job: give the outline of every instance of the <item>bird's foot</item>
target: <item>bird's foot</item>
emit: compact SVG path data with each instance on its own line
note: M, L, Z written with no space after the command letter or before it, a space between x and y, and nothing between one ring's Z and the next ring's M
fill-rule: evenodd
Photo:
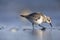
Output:
M45 31L47 29L44 27L40 30Z

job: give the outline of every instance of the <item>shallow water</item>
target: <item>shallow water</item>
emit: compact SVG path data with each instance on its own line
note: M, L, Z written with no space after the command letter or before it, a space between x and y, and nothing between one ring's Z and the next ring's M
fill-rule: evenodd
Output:
M25 31L21 30L16 32L6 31L2 31L1 29L0 34L0 40L59 40L60 38L60 31L58 30L52 30L48 29L44 31L38 30L36 30L36 34L34 35L31 34L31 31Z

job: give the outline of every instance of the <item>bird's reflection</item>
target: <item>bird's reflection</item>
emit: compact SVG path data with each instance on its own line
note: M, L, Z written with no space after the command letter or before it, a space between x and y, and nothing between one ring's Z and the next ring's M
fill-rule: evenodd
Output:
M48 40L52 39L52 35L50 30L46 30L44 31L40 30L36 30L36 35L38 40Z
M44 31L45 30L41 30L35 29L34 33L31 29L29 29L30 33L29 31L30 35L30 39L31 38L35 40L48 40L52 39L52 35L51 32L52 34L51 30L48 30L48 29ZM33 33L33 34L32 35L32 33Z

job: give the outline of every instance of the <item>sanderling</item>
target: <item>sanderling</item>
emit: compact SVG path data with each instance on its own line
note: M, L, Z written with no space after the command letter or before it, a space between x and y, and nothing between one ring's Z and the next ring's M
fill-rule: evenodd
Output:
M32 13L28 15L19 15L23 17L24 17L30 21L32 23L33 29L34 31L34 25L36 24L40 26L41 27L43 28L40 30L45 30L45 27L40 24L42 23L46 23L50 24L51 28L52 27L51 20L51 18L45 15L41 12L35 12L33 13Z

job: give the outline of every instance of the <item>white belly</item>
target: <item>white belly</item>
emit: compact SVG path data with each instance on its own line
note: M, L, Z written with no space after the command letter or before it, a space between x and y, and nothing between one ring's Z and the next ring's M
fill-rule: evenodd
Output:
M36 21L35 20L35 24L41 24L43 21L43 17L41 15L41 18Z

